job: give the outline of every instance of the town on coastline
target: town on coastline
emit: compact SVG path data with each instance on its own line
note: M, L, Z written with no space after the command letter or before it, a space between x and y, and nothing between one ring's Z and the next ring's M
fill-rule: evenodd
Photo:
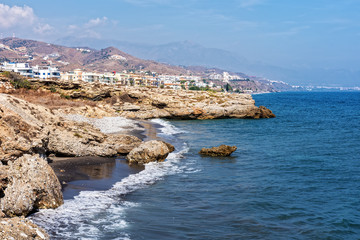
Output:
M236 81L241 82L251 81L249 78L233 75L228 72L216 73L212 73L207 76L187 75L182 74L176 75L164 74L160 74L156 72L136 70L124 70L120 72L115 71L102 73L85 71L79 69L75 69L71 71L62 72L55 66L38 66L40 65L32 66L26 62L3 62L0 66L0 70L15 72L27 78L48 79L70 81L81 81L91 83L99 83L126 86L143 86L165 88L177 90L181 89L186 90L202 90L225 91L232 91L240 93L252 93L257 91L257 89L247 88L233 88L230 83Z

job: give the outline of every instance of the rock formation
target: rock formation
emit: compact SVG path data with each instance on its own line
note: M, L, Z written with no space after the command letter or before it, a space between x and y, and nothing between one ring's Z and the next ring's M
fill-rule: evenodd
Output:
M0 175L1 179L0 186L0 209L7 217L20 216L26 216L34 210L44 208L55 208L59 206L63 203L63 200L60 183L54 172L44 159L38 156L25 155L12 162L10 161L8 165L4 165L0 166Z
M170 153L174 151L175 149L173 145L157 140L151 140L153 141L148 141L143 143L138 147L133 149L127 156L127 159L130 165L135 164L142 165L146 163L164 161L168 155Z
M4 239L27 240L31 239L36 240L46 240L50 239L48 234L44 230L33 223L29 220L26 219L22 217L15 217L13 218L0 218L0 239Z
M202 148L199 153L199 154L203 155L212 156L230 156L235 150L236 152L237 147L235 146L221 145L218 147L206 148Z
M139 145L142 141L135 136L123 135L107 135L100 132L101 131L88 123L69 121L53 113L47 108L27 102L9 95L0 94L0 132L4 134L0 134L0 159L3 163L14 160L24 154L31 154L35 153L48 154L52 153L59 156L86 156L90 155L107 157L129 153L131 149Z
M149 87L131 87L112 85L67 82L46 80L47 81L37 80L33 80L33 84L46 89L55 88L57 92L72 99L78 99L78 98L97 101L102 105L101 109L105 109L104 114L111 112L115 115L135 119L167 118L170 119L207 119L230 118L270 118L275 116L272 112L264 107L259 108L255 106L255 102L249 94L228 93L224 92L191 91L153 88ZM90 111L91 107L81 108L60 109L59 111L63 113L80 113L92 117L89 113L96 114L96 111Z

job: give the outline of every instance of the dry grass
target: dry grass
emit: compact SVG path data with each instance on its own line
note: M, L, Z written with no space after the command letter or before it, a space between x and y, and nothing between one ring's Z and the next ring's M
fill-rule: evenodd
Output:
M73 107L91 106L94 107L98 104L95 102L88 100L76 100L66 99L62 97L57 93L52 93L51 91L47 90L40 89L36 90L28 89L17 89L7 90L3 88L0 88L0 92L9 94L14 96L25 100L34 104L38 104L46 107L52 109L57 109Z

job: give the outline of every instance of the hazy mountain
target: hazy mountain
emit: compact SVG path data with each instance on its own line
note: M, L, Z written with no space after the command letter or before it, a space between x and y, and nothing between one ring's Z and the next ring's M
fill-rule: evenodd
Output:
M21 59L29 59L25 56L32 56L32 60L28 60L32 65L55 64L61 69L59 70L67 71L79 68L86 70L95 70L100 72L107 71L117 71L133 69L135 70L154 71L159 73L176 74L182 74L187 73L188 70L177 66L173 66L168 64L164 64L154 61L137 58L114 47L108 47L100 50L85 48L80 49L51 44L39 41L14 38L6 38L0 39L0 43L10 48L9 49L2 47L0 49L0 59L9 61Z
M130 54L140 58L153 60L170 64L189 66L193 65L219 68L235 72L243 72L248 74L267 78L275 80L279 80L298 85L320 85L343 86L360 86L360 71L352 71L344 69L298 68L294 69L283 67L275 66L261 62L252 62L243 57L228 51L214 48L207 48L197 44L188 41L171 43L159 45L154 45L112 40L105 40L85 38L68 37L57 40L56 43L68 46L87 46L99 49L109 46L114 46Z

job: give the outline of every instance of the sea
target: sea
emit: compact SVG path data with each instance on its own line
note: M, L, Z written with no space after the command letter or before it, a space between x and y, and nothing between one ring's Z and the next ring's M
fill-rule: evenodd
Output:
M54 210L43 210L31 216L32 221L46 229L53 239L223 239L360 239L360 92L285 92L253 95L257 106L264 105L277 114L275 119L236 119L173 121L158 119L151 120L152 125L156 126L158 136L176 146L176 151L170 154L165 162L147 164L144 170L133 172L125 177L115 171L126 164L119 158L106 175L108 186L95 187L102 180L94 179L81 183L91 187L79 191L66 197L64 205ZM201 148L222 145L220 144L235 145L238 149L229 157L205 157L198 154Z

